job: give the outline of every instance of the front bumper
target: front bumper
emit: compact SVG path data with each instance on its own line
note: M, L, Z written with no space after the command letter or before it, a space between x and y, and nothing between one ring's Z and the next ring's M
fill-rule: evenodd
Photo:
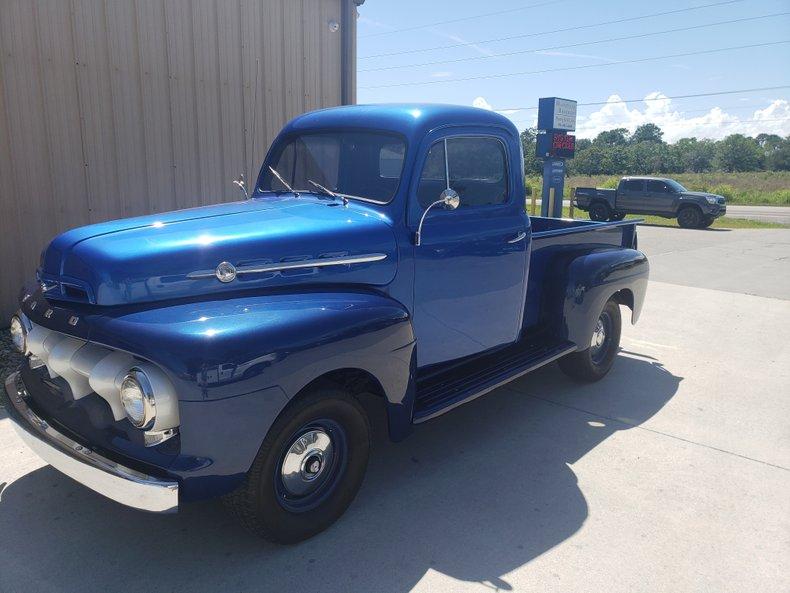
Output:
M160 513L176 512L178 508L179 487L177 482L161 480L116 463L79 444L56 430L34 412L26 403L27 393L18 373L13 373L5 382L5 393L2 401L17 432L26 445L45 461L60 471L89 488L117 502L137 509Z
M706 215L716 218L726 215L726 204L716 204L712 205L708 204L706 210Z

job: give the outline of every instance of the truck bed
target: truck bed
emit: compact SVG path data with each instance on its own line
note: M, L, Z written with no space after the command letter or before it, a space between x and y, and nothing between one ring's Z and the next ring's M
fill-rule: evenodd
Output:
M553 295L547 287L564 286L564 283L549 281L552 275L563 273L567 269L563 262L593 251L623 247L630 248L637 248L636 226L640 219L612 222L598 222L582 220L564 219L531 216L532 242L523 328L528 329L540 324L542 315L548 314L552 303L559 303L563 301L562 295Z
M614 208L618 190L605 188L580 187L575 190L573 198L577 207L583 210L587 210L594 199L602 199L609 204L611 208Z

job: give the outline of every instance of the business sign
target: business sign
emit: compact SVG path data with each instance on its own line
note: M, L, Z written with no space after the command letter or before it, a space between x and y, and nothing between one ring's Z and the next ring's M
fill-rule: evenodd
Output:
M575 136L567 134L563 132L545 132L547 133L538 134L536 138L536 156L540 158L573 158L575 150Z
M542 130L555 130L574 131L576 125L577 105L576 101L554 97L539 99L538 120L538 128Z

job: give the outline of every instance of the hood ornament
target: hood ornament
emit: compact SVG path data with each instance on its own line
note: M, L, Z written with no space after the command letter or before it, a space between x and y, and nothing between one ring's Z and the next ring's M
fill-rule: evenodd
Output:
M217 278L220 282L227 283L231 282L235 279L237 275L237 271L235 266L229 262L223 261L216 267L215 274Z

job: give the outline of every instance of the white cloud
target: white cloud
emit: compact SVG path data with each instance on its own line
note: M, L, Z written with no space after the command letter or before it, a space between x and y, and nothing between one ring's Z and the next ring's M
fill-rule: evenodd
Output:
M447 71L438 71L431 73L430 77L435 78L446 78L451 76L453 72Z
M495 110L491 104L482 96L477 96L472 102L472 106L475 107L497 112L504 115L510 115L518 112L520 110Z
M473 100L472 105L473 107L480 108L488 110L493 111L493 107L483 96L479 96Z
M704 114L696 117L687 117L681 108L676 107L670 99L660 92L654 92L647 95L641 105L631 108L617 95L610 96L606 104L596 111L585 117L580 117L577 124L577 136L584 138L590 138L605 130L621 127L625 127L632 132L639 125L650 122L655 123L663 130L665 140L672 142L682 137L691 137L719 139L730 134L739 133L754 135L764 132L776 133L784 136L790 134L790 104L787 100L779 99L775 100L765 109L757 110L750 116L740 116L728 113L719 107L714 107Z

